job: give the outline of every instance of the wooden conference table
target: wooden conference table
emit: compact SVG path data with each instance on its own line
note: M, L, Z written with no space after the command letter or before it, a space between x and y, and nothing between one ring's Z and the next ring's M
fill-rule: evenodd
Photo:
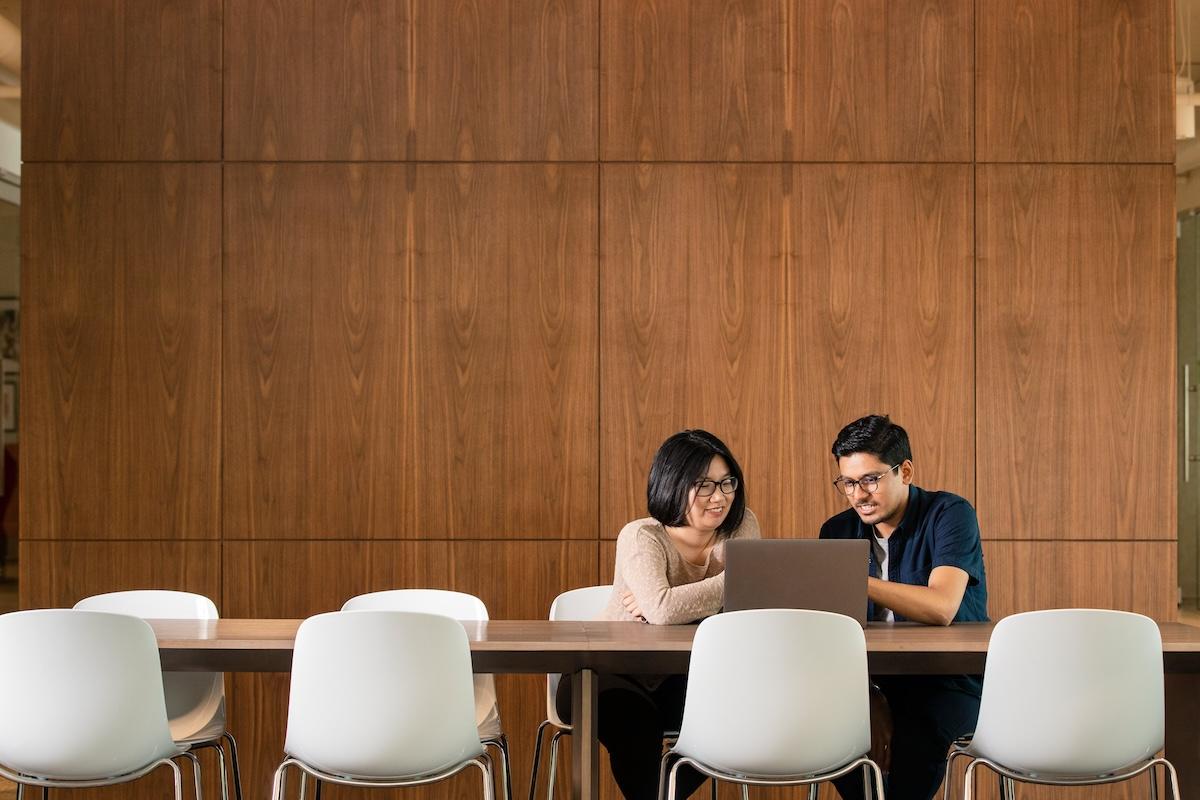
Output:
M598 747L596 737L596 672L676 674L686 670L696 626L654 626L630 623L600 622L495 621L464 624L471 647L474 670L483 673L574 672L572 767L574 800L595 800L598 796ZM175 671L290 672L294 637L301 620L259 620L225 619L216 621L151 620L158 639L163 669ZM945 628L909 625L872 624L866 631L869 667L875 674L945 674L982 673L992 624L961 624ZM1166 754L1178 768L1183 797L1200 799L1200 628L1163 622L1167 733Z

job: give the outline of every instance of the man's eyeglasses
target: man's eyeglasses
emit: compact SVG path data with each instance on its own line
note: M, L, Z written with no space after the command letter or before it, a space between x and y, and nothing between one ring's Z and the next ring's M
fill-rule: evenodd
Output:
M722 493L727 496L732 495L737 489L739 484L737 478L731 476L718 481L706 479L698 481L694 484L696 488L698 496L705 497L713 495L718 486Z
M848 496L853 496L857 487L861 486L867 494L874 494L877 490L881 479L901 466L901 464L897 464L881 474L868 474L855 481L841 476L834 480L833 484L836 490Z

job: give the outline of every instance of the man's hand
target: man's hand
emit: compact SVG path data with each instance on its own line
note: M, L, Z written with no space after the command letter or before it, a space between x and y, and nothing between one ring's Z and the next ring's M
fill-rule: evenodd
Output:
M625 590L622 594L622 603L626 611L633 616L643 622L647 622L632 592Z
M871 601L911 620L928 624L945 626L951 624L958 611L970 577L964 570L950 566L939 566L931 572L928 586L910 585L868 577L868 596Z

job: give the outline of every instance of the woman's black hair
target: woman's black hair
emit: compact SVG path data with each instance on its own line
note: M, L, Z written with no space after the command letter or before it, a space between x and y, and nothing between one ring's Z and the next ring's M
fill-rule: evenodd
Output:
M710 462L714 456L721 456L729 466L729 474L739 482L727 515L717 530L718 537L724 538L736 531L743 521L746 489L741 468L727 446L714 435L704 430L696 429L679 432L670 437L659 447L651 466L647 487L647 503L649 514L664 526L676 527L686 525L690 491L697 482L704 479Z

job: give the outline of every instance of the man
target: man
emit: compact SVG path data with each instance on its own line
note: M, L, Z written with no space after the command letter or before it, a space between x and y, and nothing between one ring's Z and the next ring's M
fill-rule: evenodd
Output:
M887 621L912 621L935 625L988 621L986 583L977 517L970 503L955 494L923 490L913 484L914 467L907 433L886 416L871 415L852 422L840 431L831 449L840 473L833 485L852 507L826 521L819 534L822 539L864 539L872 543L868 571L868 619ZM872 676L890 706L893 729L886 789L887 800L930 800L942 781L949 743L974 730L978 715L981 685L980 676L880 676ZM862 777L857 773L836 781L841 797L850 800L863 797Z

